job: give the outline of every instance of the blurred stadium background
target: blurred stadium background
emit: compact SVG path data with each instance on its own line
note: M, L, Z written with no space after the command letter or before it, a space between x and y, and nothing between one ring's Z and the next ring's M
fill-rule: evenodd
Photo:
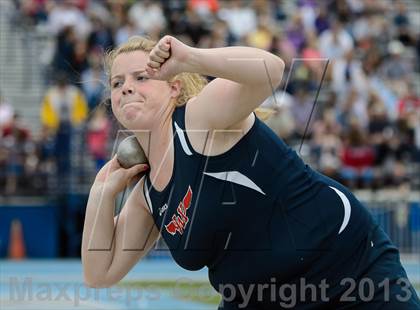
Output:
M81 284L80 249L85 207L90 186L97 171L111 156L119 127L105 102L108 94L107 79L102 68L103 52L137 34L157 39L170 33L190 45L207 48L235 45L247 45L265 49L282 57L287 66L282 85L262 106L272 115L266 122L313 167L349 186L368 207L399 248L410 279L420 289L420 3L416 0L259 0L249 1L195 0L140 1L126 0L0 0L0 205L0 306L12 309L31 308L28 299L11 298L25 279L31 279L31 288L46 282L52 285L51 295L60 292L58 283L66 283L73 294ZM215 309L213 294L207 299L169 294L170 281L188 279L187 283L206 283L206 272L189 273L179 269L161 244L127 276L126 281L147 281L132 286L144 291L145 285L153 285L165 293L156 299L139 298L129 303L122 297L112 301L105 295L96 299L91 296L77 306L82 308L137 309ZM75 307L75 297L60 298L54 301L32 298L33 309L62 309ZM192 291L199 286L184 286L179 291Z

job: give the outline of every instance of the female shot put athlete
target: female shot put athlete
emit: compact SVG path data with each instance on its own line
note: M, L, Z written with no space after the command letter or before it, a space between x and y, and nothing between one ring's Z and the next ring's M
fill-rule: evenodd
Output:
M420 302L401 265L398 251L367 210L346 187L306 166L299 156L257 118L254 111L281 81L284 65L281 59L265 51L247 47L232 47L209 49L192 48L170 36L165 36L157 43L136 36L106 56L110 79L112 110L119 122L134 133L148 156L150 168L146 175L136 184L119 216L114 216L115 199L132 177L149 168L146 164L123 169L114 157L98 172L90 193L86 213L82 249L85 284L95 287L107 287L117 283L147 253L158 238L163 237L176 263L189 271L208 267L210 284L224 296L218 309L278 309L283 306L301 309L336 309L348 307L368 309L419 309ZM201 75L214 76L214 80L207 84Z

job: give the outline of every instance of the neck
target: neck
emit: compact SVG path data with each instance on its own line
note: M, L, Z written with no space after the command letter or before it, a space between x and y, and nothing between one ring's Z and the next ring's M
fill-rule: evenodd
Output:
M135 134L148 159L150 170L159 172L160 169L164 169L168 160L172 158L171 148L173 147L172 139L173 141L172 122L172 115L174 111L174 107L169 104L161 113L159 113L156 120L149 131L136 132Z

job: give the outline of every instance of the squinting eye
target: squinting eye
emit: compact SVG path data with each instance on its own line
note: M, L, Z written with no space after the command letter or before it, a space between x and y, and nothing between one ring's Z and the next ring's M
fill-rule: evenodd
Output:
M112 84L112 88L115 88L120 86L120 82L115 82Z
M148 78L143 76L139 76L138 75L137 80L142 81L144 81L148 79Z

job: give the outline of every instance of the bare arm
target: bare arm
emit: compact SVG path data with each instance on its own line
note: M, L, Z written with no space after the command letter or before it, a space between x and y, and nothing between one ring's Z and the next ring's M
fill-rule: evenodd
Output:
M184 68L185 71L216 77L233 81L240 84L251 85L249 86L257 85L261 86L269 83L269 81L276 85L280 83L284 68L284 63L282 59L266 51L257 48L238 46L236 47L227 47L207 49L192 48ZM271 90L269 90L267 95L271 95Z
M280 83L282 78L285 65L282 59L264 50L250 47L228 47L207 49L193 48L186 45L173 37L165 36L151 52L148 72L151 78L166 79L181 72L190 72L217 77L212 81L196 96L193 103L189 108L189 118L201 129L226 129L246 118L269 96L273 93Z
M280 83L283 75L284 63L279 57L259 49L247 47L228 47L212 49L193 49L190 58L190 71L217 77L206 86L198 95L194 103L189 107L191 115L189 119L194 121L197 126L205 126L209 129L226 129L246 118L268 97L272 94Z
M115 199L118 191L110 182L95 182L91 190L87 206L84 227L82 245L82 259L84 280L87 285L93 287L109 287L120 281L139 260L146 255L159 236L159 232L154 224L152 216L146 208L142 190L143 179L134 187L119 216L114 216ZM128 179L137 174L140 167L134 167L124 171Z

